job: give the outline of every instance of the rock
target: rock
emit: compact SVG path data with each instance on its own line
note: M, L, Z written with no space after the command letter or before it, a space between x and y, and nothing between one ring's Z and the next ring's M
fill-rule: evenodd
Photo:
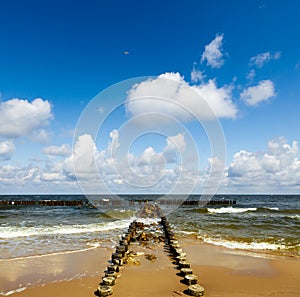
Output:
M140 261L139 260L134 258L135 257L127 257L124 262L126 264L132 264L138 266L140 265Z
M192 296L203 296L204 294L204 288L198 284L193 284L195 285L190 285L188 288L188 294Z
M153 254L145 254L145 258L150 261L153 262L157 259L157 256Z
M158 236L158 241L160 242L164 242L165 240L163 236Z
M160 217L161 213L161 211L158 205L151 203L146 202L143 207L139 215L142 218L155 218Z
M139 241L149 241L149 239L150 235L144 232L141 232L140 235L138 235L136 239Z

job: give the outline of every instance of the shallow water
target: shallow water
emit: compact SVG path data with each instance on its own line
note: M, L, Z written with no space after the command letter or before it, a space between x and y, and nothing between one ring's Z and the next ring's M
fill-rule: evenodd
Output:
M98 246L111 247L115 245L132 220L137 218L142 203L135 202L140 200L142 196L130 196L131 203L128 203L128 197L123 197L122 203L111 203L111 197L99 196L92 200L100 203L98 209L73 207L21 206L10 206L0 207L0 241L1 251L0 258L5 259L17 258L93 248ZM221 200L225 199L238 201L236 205L196 206L167 206L162 206L166 211L173 227L178 234L187 237L196 238L201 241L230 248L299 256L300 252L300 196L276 195L272 196L252 195L243 195L239 196L225 195L212 198ZM30 200L39 199L69 200L84 199L84 196L59 196L2 196L0 200L7 199L26 199ZM158 196L143 196L142 199L154 199ZM195 199L198 197L194 196L189 199Z

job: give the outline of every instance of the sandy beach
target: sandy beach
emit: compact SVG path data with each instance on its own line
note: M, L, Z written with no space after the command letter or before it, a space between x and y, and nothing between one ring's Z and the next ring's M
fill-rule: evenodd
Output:
M237 251L200 243L194 240L182 238L178 241L187 254L187 258L194 272L198 277L198 281L205 289L205 296L223 297L258 296L279 296L292 297L299 296L300 290L299 278L300 274L299 258L270 257L266 255L246 254ZM93 296L104 273L113 250L100 248L92 249L94 250L5 261L0 261L0 285L7 290L11 287L20 286L19 292L10 292L5 295L24 297L63 297L67 296L78 297L84 297ZM132 249L141 252L140 256L135 257L141 265L126 264L121 268L116 284L113 288L114 292L113 296L124 297L130 297L141 296L145 297L174 296L179 296L188 286L180 282L183 278L177 275L178 271L166 252L162 243L148 248L133 244ZM156 259L151 261L145 258L147 254L155 255Z

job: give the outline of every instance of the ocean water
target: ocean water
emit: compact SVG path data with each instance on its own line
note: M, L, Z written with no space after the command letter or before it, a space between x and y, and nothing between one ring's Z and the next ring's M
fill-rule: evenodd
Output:
M101 202L97 208L72 206L0 206L0 259L8 259L92 249L99 246L106 247L113 247L128 227L131 221L139 218L141 196L125 196L121 203L113 203L112 198L100 195L97 199ZM167 210L169 220L175 232L180 236L190 237L202 242L234 249L291 256L300 256L300 196L280 195L224 195L214 197L213 200L229 199L237 202L233 205L195 206L186 205L172 208L170 213L169 206L161 206ZM76 201L84 199L84 196L0 196L0 200L61 200ZM157 199L157 196L143 196L142 199ZM194 195L191 199L198 198Z

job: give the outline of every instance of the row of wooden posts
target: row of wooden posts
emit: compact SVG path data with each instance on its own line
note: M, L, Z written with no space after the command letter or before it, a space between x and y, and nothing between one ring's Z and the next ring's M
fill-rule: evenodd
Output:
M0 206L66 206L89 207L94 206L89 201L85 200L0 200ZM196 200L187 200L185 201L173 199L168 200L166 199L162 199L155 201L160 205L179 205L194 206L217 205L229 205L236 204L236 200L212 200L208 201ZM100 200L97 202L97 206L121 206L125 203L131 206L139 205L143 203L147 203L149 200L132 201L134 200L125 201L127 200L113 200L106 199L108 200Z
M177 239L171 228L171 227L166 217L162 217L160 223L164 232L164 241L172 261L180 271L180 276L183 277L182 282L188 286L185 293L191 296L204 296L204 288L198 284L198 279L196 275L194 275L190 264L186 258L186 254L180 247ZM140 226L140 222L133 221L130 225L127 232L121 239L115 251L112 255L110 263L107 267L105 274L95 293L96 296L103 297L108 296L113 294L113 286L115 285L119 270L124 264L124 258L129 252L129 246L132 241L135 241L137 230Z

